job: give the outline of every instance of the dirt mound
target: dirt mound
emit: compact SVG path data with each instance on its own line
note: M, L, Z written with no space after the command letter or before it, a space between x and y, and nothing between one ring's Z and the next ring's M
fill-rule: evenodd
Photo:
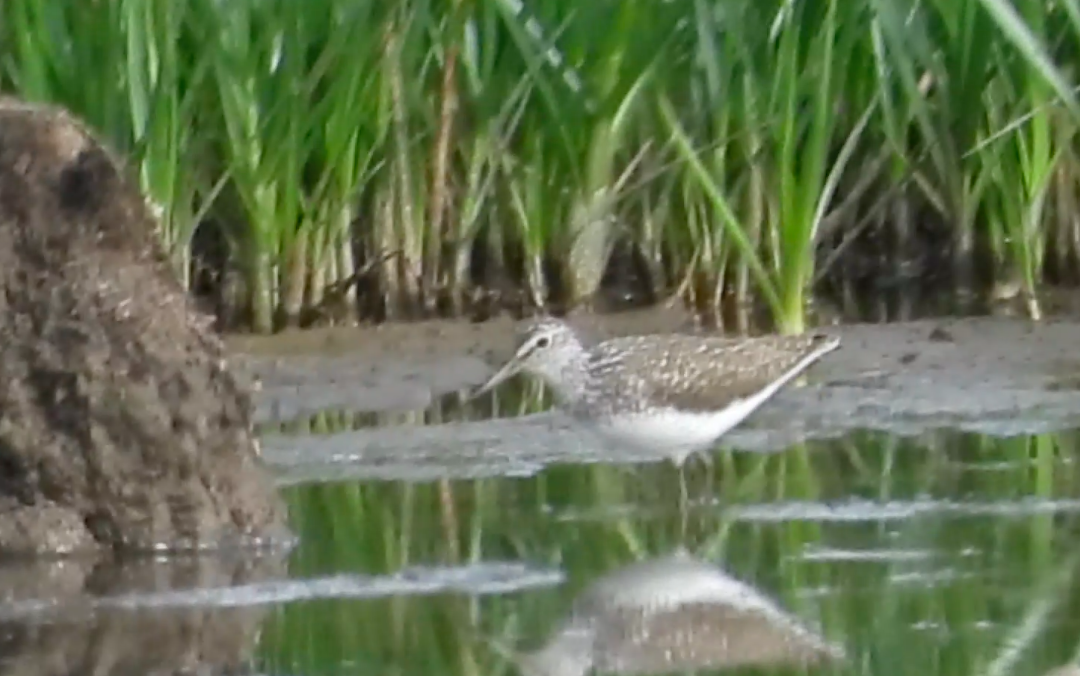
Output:
M226 369L223 345L204 316L194 309L155 239L153 218L137 187L118 162L77 120L60 110L0 98L0 546L0 552L55 552L88 548L141 549L215 547L284 535L282 507L258 459L248 394Z

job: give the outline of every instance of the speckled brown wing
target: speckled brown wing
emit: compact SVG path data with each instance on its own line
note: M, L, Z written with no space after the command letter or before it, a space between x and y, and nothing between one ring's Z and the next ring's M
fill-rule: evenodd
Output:
M719 410L735 400L754 394L793 368L813 352L824 353L835 347L836 338L820 334L805 334L796 336L766 336L751 338L704 338L697 336L677 335L621 338L605 342L603 352L610 354L621 353L621 374L635 382L622 384L637 389L655 404L667 405L688 411L702 412Z

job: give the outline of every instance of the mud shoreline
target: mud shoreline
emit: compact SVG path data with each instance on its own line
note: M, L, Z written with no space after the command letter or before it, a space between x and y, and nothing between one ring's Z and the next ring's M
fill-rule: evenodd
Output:
M1014 318L942 318L890 324L846 324L822 329L842 336L842 348L826 357L810 373L808 386L787 389L724 440L724 445L738 450L775 451L806 439L836 438L857 429L908 435L942 427L1004 436L1056 431L1080 426L1080 319L1066 318L1034 322ZM294 419L329 409L390 413L421 410L454 393L464 393L485 379L512 348L514 321L498 320L486 323L434 322L312 332L272 339L230 339L237 368L260 381L256 418L262 422ZM430 425L398 424L318 436L263 436L264 457L299 481L322 480L348 466L351 477L419 477L529 474L550 463L568 461L643 461L584 441L558 413L546 412L518 417ZM673 310L575 318L594 336L692 329L687 317Z

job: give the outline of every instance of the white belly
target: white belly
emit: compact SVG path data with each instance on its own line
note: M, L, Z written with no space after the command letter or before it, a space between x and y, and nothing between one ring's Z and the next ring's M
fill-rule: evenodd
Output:
M646 414L621 415L615 420L597 424L598 431L617 445L628 445L647 452L667 455L677 464L681 465L690 454L703 451L713 447L721 437L748 417L763 401L754 397L733 402L731 406L721 411L702 413L683 412L672 409L664 409Z

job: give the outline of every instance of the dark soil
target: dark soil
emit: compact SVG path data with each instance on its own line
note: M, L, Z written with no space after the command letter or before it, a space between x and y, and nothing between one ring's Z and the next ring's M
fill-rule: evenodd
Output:
M150 209L118 161L77 121L61 111L0 98L0 336L0 552L62 552L84 549L147 550L214 547L283 535L283 510L258 460L248 393L227 369L223 345L206 317L194 310L156 241Z

